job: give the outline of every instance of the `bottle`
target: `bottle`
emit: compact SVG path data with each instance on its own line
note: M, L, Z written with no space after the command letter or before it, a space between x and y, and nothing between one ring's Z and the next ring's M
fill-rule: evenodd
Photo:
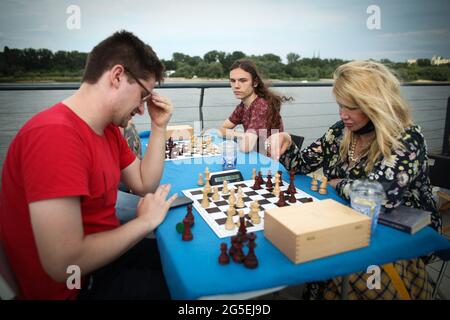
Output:
M221 143L220 148L223 160L222 170L227 170L231 170L236 168L237 156L237 144L233 141L228 140Z
M378 181L365 179L361 179L353 182L350 191L351 207L359 212L368 216L371 218L371 234L373 234L376 228L378 222L378 218L380 211L382 202L385 198L385 194L384 190L382 186Z

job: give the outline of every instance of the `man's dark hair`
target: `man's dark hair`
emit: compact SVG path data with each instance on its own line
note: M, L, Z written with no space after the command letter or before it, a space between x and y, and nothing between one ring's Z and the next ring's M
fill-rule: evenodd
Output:
M157 82L161 82L164 77L164 67L163 65L151 47L140 40L140 39L130 32L123 30L115 33L95 46L88 56L82 81L92 84L96 83L106 70L107 71L115 65L121 64L134 74L138 79L146 79L153 74Z

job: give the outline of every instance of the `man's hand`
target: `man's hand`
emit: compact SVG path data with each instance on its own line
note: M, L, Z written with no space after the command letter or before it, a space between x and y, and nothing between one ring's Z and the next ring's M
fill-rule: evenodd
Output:
M167 185L160 185L154 193L149 193L144 196L139 202L137 209L137 219L141 219L141 221L144 221L149 228L149 232L157 228L162 222L166 216L171 204L177 197L176 193L171 197L167 201L166 199L171 187L168 183Z
M147 106L150 117L151 117L152 125L154 125L161 129L165 129L172 115L173 111L173 106L168 98L162 96L155 92L153 92L151 98L147 102Z
M279 159L284 152L290 147L292 143L292 139L290 135L286 132L279 132L281 133L276 133L272 135L266 140L265 145L266 151L268 156L275 160L279 160Z

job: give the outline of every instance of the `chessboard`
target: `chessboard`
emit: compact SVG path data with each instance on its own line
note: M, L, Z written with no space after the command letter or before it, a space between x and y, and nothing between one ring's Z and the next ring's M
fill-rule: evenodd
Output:
M267 209L278 208L277 202L280 198L271 193L271 189L267 190L264 183L260 186L263 188L255 191L252 187L254 184L254 180L246 180L228 184L228 190L235 189L236 196L238 193L237 191L240 186L243 193L244 208L236 208L236 211L243 211L246 224L247 232L252 232L259 231L264 229L264 211ZM226 230L225 225L227 218L227 210L229 207L228 199L230 195L226 195L222 194L222 186L218 186L218 191L220 198L216 201L212 199L212 193L207 194L210 201L208 208L203 208L201 204L203 197L203 187L183 190L183 193L194 201L193 204L202 217L213 230L219 238L231 237L236 235L238 231L237 227L232 230ZM288 199L290 195L286 195L286 206L299 205L313 201L318 201L318 199L305 192L296 188L296 203L290 203ZM249 216L250 208L250 204L255 201L259 203L259 215L262 221L258 224L254 224ZM289 183L283 181L280 186L280 190L286 193ZM233 216L233 222L237 223L239 219L238 213Z
M221 154L219 147L211 142L211 139L205 139L205 140L195 137L198 139L184 140L179 140L175 141L170 138L166 143L165 152L165 159L166 161L187 159L191 158L206 157L217 156Z

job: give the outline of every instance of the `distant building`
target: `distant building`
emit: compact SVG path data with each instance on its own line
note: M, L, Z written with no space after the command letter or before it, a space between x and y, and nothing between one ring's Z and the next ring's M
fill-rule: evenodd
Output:
M447 59L440 56L434 55L431 60L431 65L437 65L446 64L450 64L450 59Z
M408 59L407 62L409 65L416 64L417 64L417 59Z

